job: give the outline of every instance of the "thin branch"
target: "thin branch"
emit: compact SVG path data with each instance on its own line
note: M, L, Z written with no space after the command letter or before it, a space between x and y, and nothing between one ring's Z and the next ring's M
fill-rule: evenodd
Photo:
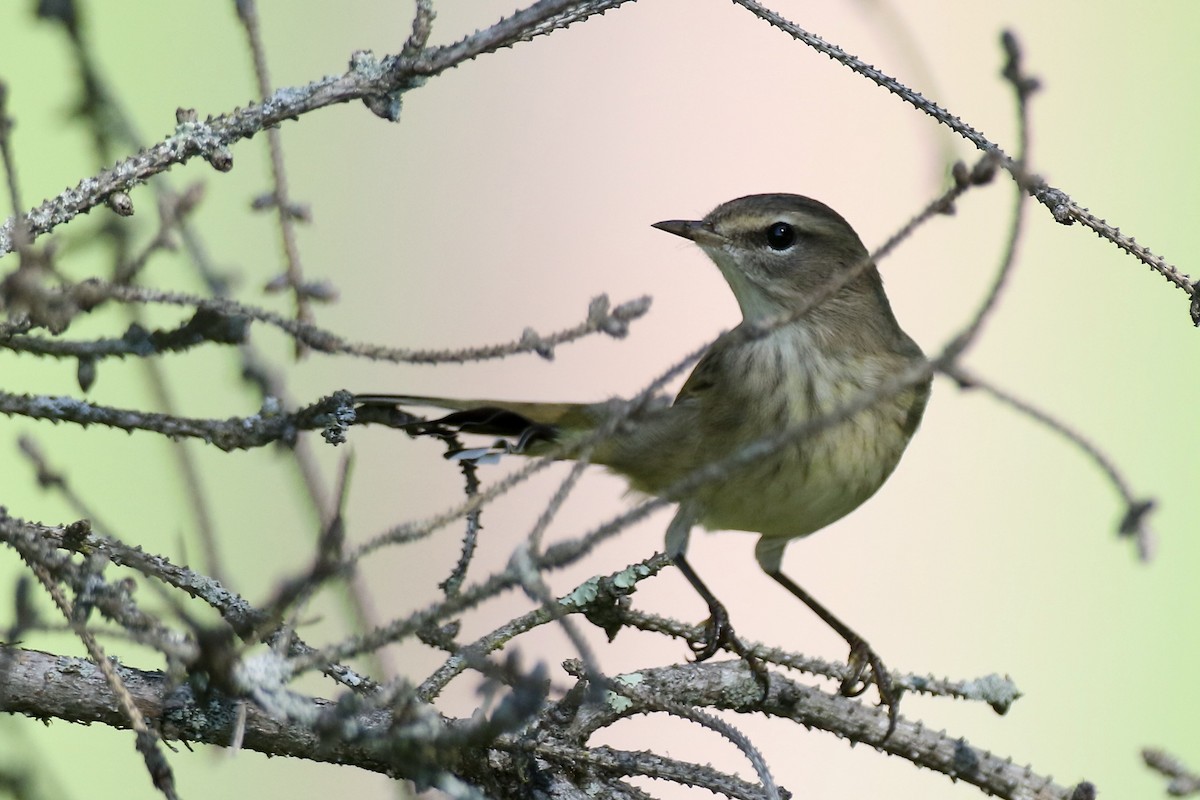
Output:
M83 644L95 666L103 677L105 684L116 700L124 721L135 732L137 749L141 754L155 787L169 800L177 800L173 773L159 746L159 736L148 726L140 708L119 674L92 633L88 630L81 616L76 614L72 603L41 562L37 548L28 546L36 540L23 540L18 538L10 540L10 544L14 547L50 596L57 608ZM11 664L5 663L5 671L11 680Z
M69 38L83 92L81 111L88 121L99 165L113 162L114 139L133 149L142 149L145 144L132 118L105 80L93 56L89 39L75 3L44 3L39 6L38 15L61 23ZM152 182L159 213L159 228L149 244L137 255L130 258L128 226L108 225L106 229L117 243L113 282L125 284L134 280L154 253L174 247L173 231L178 231L187 252L208 289L214 294L223 294L227 288L223 279L216 276L199 236L190 221L190 215L203 197L203 184L195 182L179 193L172 191L164 175ZM205 559L216 578L222 574L221 554L216 542L210 504L192 450L176 442L170 449L183 483ZM168 414L175 409L160 364L150 360L143 362L155 406ZM125 192L118 191L108 195L104 202L121 215L133 213L132 201ZM85 392L95 376L95 358L81 358L79 362L79 383ZM135 326L142 327L139 310L131 306L129 313ZM310 498L321 497L320 486L310 487ZM293 452L300 458L307 449L302 442ZM248 345L242 345L243 354L249 352Z
M451 45L433 48L417 61L417 74L430 76L470 59L548 34L589 17L617 7L631 0L541 0L503 19L483 31L479 31Z
M128 193L154 176L199 157L221 172L233 167L231 145L319 109L362 99L374 113L394 121L398 118L400 97L429 78L485 53L553 32L571 23L620 5L627 0L541 0L532 6L454 44L425 51L416 57L390 56L380 61L368 52L355 53L347 73L321 78L304 86L278 89L261 103L202 120L193 110L181 109L174 134L48 200L26 213L23 219L29 242L105 202L114 193ZM14 217L0 225L0 256L14 250Z
M956 201L970 189L986 185L992 181L995 173L995 160L986 155L979 159L973 167L969 168L962 162L955 162L952 168L952 185L929 203L871 253L871 260L876 263L880 263L917 230L935 216L954 213Z
M1024 182L1028 180L1025 169L1028 158L1029 127L1028 100L1039 84L1037 80L1025 74L1022 68L1020 48L1014 35L1006 31L1001 41L1008 58L1002 73L1013 89L1017 108L1019 151L1012 172L1016 185L1014 207L999 267L978 309L964 330L957 335L943 358L948 362L958 357L979 335L985 323L996 307L1016 263L1016 256L1025 217L1025 201Z
M286 267L285 271L286 283L291 289L295 304L297 321L308 323L314 321L309 301L313 295L306 290L300 256L295 234L295 222L301 217L290 197L287 174L283 156L280 131L276 126L266 130L273 186L270 203L277 213ZM260 98L267 98L271 91L265 48L262 40L256 0L236 0L235 7L246 34L251 54ZM260 209L267 207L260 203L255 206ZM297 354L302 351L298 343Z
M554 463L555 458L547 456L529 462L516 471L493 483L486 489L468 497L465 501L427 520L400 524L370 539L347 555L347 561L356 561L385 546L410 543L424 538L448 524L476 512L490 502Z
M0 510L0 541L11 543L15 541L28 540L39 542L41 547L95 555L115 565L132 569L143 575L198 599L213 608L238 635L244 637L264 627L267 616L214 578L174 564L164 556L148 553L141 548L127 546L111 535L99 536L91 531L90 525L46 526L9 516ZM369 693L375 691L375 682L344 665L327 663L319 667L324 674L354 691ZM275 629L262 641L273 646L284 637L288 636L289 654L300 658L316 651L291 632Z
M449 658L420 684L416 691L418 697L431 702L449 682L471 666L477 659L500 649L520 635L569 614L580 613L592 619L608 613L625 597L635 591L637 583L655 575L671 562L664 555L657 554L649 559L633 564L622 570L604 577L592 577L556 600L552 605L543 603L537 608L511 620L469 644L454 648Z
M996 308L1009 277L1015 266L1018 247L1025 217L1026 197L1018 184L1015 194L1014 206L1003 253L991 283L977 309L962 329L946 347L944 352L938 361L939 365L952 365L977 339L987 319Z
M549 611L579 655L594 683L603 681L603 673L593 650L573 620L559 610L559 605L542 576L542 572L538 565L542 538L547 528L579 481L588 464L586 449L573 464L568 474L561 482L542 511L529 534L518 543L509 560L510 566L518 572L522 588L528 597Z
M8 115L8 87L6 82L0 80L0 162L3 166L5 184L8 190L8 199L14 214L22 207L21 196L18 186L18 180L15 161L13 157L11 146L11 132L15 121Z
M640 713L660 711L679 718L688 720L717 733L733 744L750 762L760 780L763 793L768 800L780 800L780 794L764 758L748 737L736 728L713 714L702 711L694 704L673 702L648 687L642 688L642 677L640 673L633 676L623 676L615 680L605 682L614 699L609 700L610 705L621 705L614 700L618 697L638 704ZM581 678L589 673L577 669L578 665L570 665L567 670Z
M1004 714L1022 694L1010 678L993 674L971 679L954 680L913 673L891 673L893 684L905 691L932 696L987 703L999 714ZM744 640L742 644L746 653L759 661L830 679L841 684L852 672L846 664L786 651L757 642ZM680 639L690 644L704 643L705 626L696 626L636 609L620 608L615 611L617 625L627 625L636 629L665 635ZM661 553L653 558L666 558Z
M739 5L770 24L880 86L952 130L983 152L996 158L1001 167L1013 174L1028 194L1047 207L1058 222L1065 224L1079 222L1119 248L1133 256L1182 290L1192 299L1191 312L1194 323L1200 326L1200 304L1196 282L1173 265L1076 203L1065 191L1054 187L1039 179L1025 179L1021 165L980 132L940 106L881 71L842 49L801 28L754 0L733 0Z
M302 344L323 353L348 355L373 360L420 364L457 363L497 359L524 353L534 353L548 359L553 357L554 347L599 333L620 339L627 334L629 323L645 315L650 306L650 299L643 296L612 307L606 295L600 295L590 301L585 320L567 329L543 335L527 328L518 339L506 343L451 350L417 350L364 343L353 343L334 333L262 308L241 303L222 297L210 297L138 286L123 285L90 279L65 289L66 297L79 308L90 309L105 301L182 306L234 318L244 318L270 325L288 334Z
M248 334L249 319L242 316L231 316L206 309L200 309L184 323L172 329L147 330L135 321L121 337L86 340L75 340L29 335L0 336L0 348L33 355L59 358L70 357L90 360L93 365L106 358L127 356L143 358L173 352L178 354L207 343L240 345L244 343Z
M84 127L90 132L97 164L109 164L115 159L114 138L138 148L141 143L133 119L121 106L102 78L88 38L84 34L86 26L81 18L79 4L74 2L39 3L36 14L41 18L60 24L67 36L83 96L79 102L78 111L89 123Z
M528 752L568 770L585 766L594 772L609 775L645 777L705 789L716 795L749 800L764 800L767 796L762 787L719 771L708 765L684 762L647 751L631 752L604 746L577 747L557 742L538 741L534 743L520 742L513 748L519 752Z
M481 528L481 509L477 508L465 515L466 523L459 558L446 579L438 586L448 597L457 594L461 587L476 549L478 535ZM480 488L476 463L470 459L459 459L458 464L464 480L463 491L468 500L479 494ZM444 438L450 452L463 449L461 441L455 434L447 433Z
M141 148L142 140L131 117L104 81L74 2L39 5L39 14L58 21L67 32L78 73L83 97L80 108L96 151L96 164L107 165L114 160L115 142L123 142L133 148ZM156 252L175 248L173 231L186 231L189 217L203 198L203 184L195 182L180 193L172 192L164 180L154 182L160 223L155 235L140 253L130 257L130 228L110 221L105 230L115 243L115 261L112 274L116 283L133 281ZM192 451L177 442L169 448L181 479L205 563L213 576L219 578L225 573L219 548L209 499ZM155 406L168 413L174 411L175 405L160 365L153 361L143 361L142 365ZM134 214L133 201L125 191L115 191L103 198L106 205L121 217ZM95 379L97 358L83 356L79 359L78 378L81 389L86 392ZM131 306L127 311L132 320L128 335L144 329L140 310Z
M401 56L414 57L424 51L432 31L432 25L436 16L432 0L416 0L411 33L402 50Z
M1171 779L1166 790L1170 796L1183 797L1200 794L1200 773L1185 766L1182 761L1165 751L1155 748L1145 748L1142 752L1143 760L1146 765L1156 772Z
M1120 535L1134 537L1141 561L1148 561L1154 556L1155 538L1152 530L1146 525L1146 519L1156 504L1154 499L1135 495L1128 480L1113 461L1094 443L1086 436L1058 418L959 365L944 367L943 372L966 389L979 389L1031 419L1047 427L1071 443L1099 468L1122 499L1125 509L1117 528Z
M85 426L94 424L129 431L140 430L158 433L171 438L197 438L226 451L261 447L278 442L289 443L303 430L327 428L332 425L351 408L351 395L344 392L336 393L292 414L284 414L269 407L250 417L221 420L188 418L99 405L69 397L18 395L0 391L0 414L15 415L58 422L69 422Z
M183 229L192 213L198 207L204 196L204 183L195 182L179 193L172 191L164 185L157 185L157 202L159 217L158 229L141 251L126 261L119 261L113 273L113 282L120 284L132 283L142 273L152 256L163 251L176 250L175 232Z
M69 508L81 519L88 519L95 528L104 531L111 531L110 527L101 521L102 517L70 484L66 476L51 465L38 443L31 436L21 435L18 439L18 449L34 468L38 485L45 490L58 492Z

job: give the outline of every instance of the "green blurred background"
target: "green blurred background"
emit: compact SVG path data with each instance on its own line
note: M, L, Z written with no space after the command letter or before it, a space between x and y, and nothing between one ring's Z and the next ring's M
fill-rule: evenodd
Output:
M971 160L974 153L921 114L735 7L716 0L643 0L549 37L467 63L406 96L400 125L385 124L357 103L323 110L281 128L293 194L314 210L299 239L307 276L336 284L341 302L318 310L319 323L351 339L415 347L450 347L514 339L526 325L547 333L582 320L589 298L606 291L616 301L651 293L656 305L623 343L596 339L562 348L551 363L534 357L462 367L393 366L315 355L293 364L288 340L255 326L254 341L286 368L293 395L305 402L338 388L576 400L631 393L687 351L736 323L736 305L701 253L648 227L658 219L698 216L738 194L790 190L818 197L845 214L869 245L880 243L944 185L946 152ZM1096 470L1073 449L1028 420L943 380L905 462L877 498L847 520L789 550L788 571L869 639L893 669L962 677L1007 672L1026 694L1006 717L952 701L905 698L904 713L1067 782L1094 780L1105 797L1162 795L1164 783L1140 765L1140 747L1162 745L1200 769L1195 683L1200 449L1195 336L1183 294L1084 230L1056 225L1041 207L1031 207L1016 274L968 365L1089 434L1160 507L1151 520L1161 539L1157 559L1145 566L1113 532L1123 509ZM1032 105L1033 168L1194 276L1200 156L1197 152L1200 11L1191 0L1162 1L1132 15L1128 3L820 4L774 0L771 7L924 92L1012 151L1016 134L1011 93L1000 79L999 30L1013 28L1044 88ZM104 73L148 143L170 134L179 105L216 115L255 98L249 56L231 4L114 2L84 4L86 33ZM30 433L120 539L201 566L195 526L166 445L153 436L4 419L0 424L0 500L12 514L53 523L75 518L56 495L38 491L15 440ZM79 92L64 35L33 18L31 2L0 4L0 78L8 83L23 204L28 207L97 171L93 150L70 114ZM254 602L308 561L316 524L289 458L275 451L229 454L195 446L232 585ZM934 220L881 266L898 318L928 351L936 351L967 319L997 265L1013 191L1004 180L961 201L956 217ZM261 1L260 11L274 85L291 86L344 70L352 50L397 51L408 34L410 3ZM207 195L195 218L214 261L238 279L238 297L286 311L286 301L260 290L282 267L274 218L247 210L268 185L264 138L238 144L229 175L196 161L170 174L174 187L202 181ZM32 770L44 797L155 797L128 732L0 718L0 768ZM976 797L976 790L826 736L756 719L737 720L761 744L781 783L802 796ZM355 475L347 511L352 539L447 508L459 491L451 468L428 469L438 450L380 429L354 430ZM831 658L845 657L840 641L757 572L748 536L697 538L693 561L727 603L743 636ZM390 797L391 781L353 770L200 748L170 756L183 794ZM227 418L256 411L232 354L209 348L162 360L180 413ZM423 604L458 552L455 531L415 548L382 554L363 570L381 620ZM670 755L751 773L729 746L656 720L624 726L606 739L631 748L659 749L671 735ZM503 563L554 487L553 476L535 482L485 516L489 538L478 569ZM551 539L576 534L625 507L620 481L591 474L550 531ZM661 514L554 580L557 590L644 557L661 545ZM72 365L0 354L4 391L80 395ZM63 271L77 279L107 268L94 236L110 214L102 209L54 232ZM609 672L683 660L683 646L626 632L598 652ZM104 362L89 397L99 403L146 408L150 402L142 364ZM450 42L512 10L507 2L439 2L433 42ZM693 620L704 613L672 571L638 591L638 605ZM153 287L200 288L183 257L155 259L142 279ZM343 604L321 597L305 634L318 643L342 629ZM419 676L436 664L429 652L398 647L385 654L397 670ZM154 199L148 189L133 191L135 241L153 235ZM128 320L116 313L75 323L71 336L118 335ZM552 632L525 654L555 664L572 653ZM515 598L464 622L482 632L519 606ZM0 555L0 592L9 597L19 564L9 551ZM474 687L463 683L447 710L469 712ZM345 451L317 449L329 478ZM66 636L28 644L78 653ZM150 322L172 325L182 314L153 310Z

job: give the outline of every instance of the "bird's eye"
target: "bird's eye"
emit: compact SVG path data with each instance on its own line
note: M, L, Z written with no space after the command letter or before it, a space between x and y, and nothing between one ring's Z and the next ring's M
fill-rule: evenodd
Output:
M766 241L771 248L778 251L786 250L793 245L796 239L796 232L793 226L785 222L776 222L766 229Z

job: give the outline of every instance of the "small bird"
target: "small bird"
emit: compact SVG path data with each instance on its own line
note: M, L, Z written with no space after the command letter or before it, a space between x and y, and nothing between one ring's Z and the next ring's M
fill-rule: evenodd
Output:
M363 406L426 406L453 412L412 430L449 430L515 438L515 451L530 455L561 451L606 427L587 458L626 477L634 490L679 501L666 535L666 551L711 610L703 641L692 646L697 660L704 660L726 645L745 655L730 626L726 610L688 563L685 552L692 527L761 533L754 554L763 571L806 604L850 644L850 669L840 688L845 696L865 692L867 667L889 712L889 735L895 726L898 697L882 662L862 638L781 571L782 554L789 541L817 531L853 511L877 491L897 465L923 414L931 387L928 377L898 391L879 393L868 406L831 424L814 426L926 361L921 349L898 325L869 252L844 218L817 200L793 194L762 194L731 200L697 221L669 220L652 226L695 242L716 264L735 295L744 321L716 339L702 356L674 400L642 407L622 424L613 425L611 403L532 403L395 395L357 395ZM681 494L675 487L703 467L734 457L748 445L776 442L762 458L741 461L714 479L689 483ZM787 436L807 425L811 434Z

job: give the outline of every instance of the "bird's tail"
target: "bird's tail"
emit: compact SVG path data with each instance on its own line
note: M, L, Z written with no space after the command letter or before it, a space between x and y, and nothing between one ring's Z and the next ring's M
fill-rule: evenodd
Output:
M360 394L354 397L359 408L403 411L412 408L432 408L451 412L438 418L428 419L406 415L398 422L388 422L415 435L436 435L450 433L478 434L502 437L508 442L507 451L531 455L540 454L550 445L591 433L603 418L603 404L521 402L479 399L462 399L414 395Z

